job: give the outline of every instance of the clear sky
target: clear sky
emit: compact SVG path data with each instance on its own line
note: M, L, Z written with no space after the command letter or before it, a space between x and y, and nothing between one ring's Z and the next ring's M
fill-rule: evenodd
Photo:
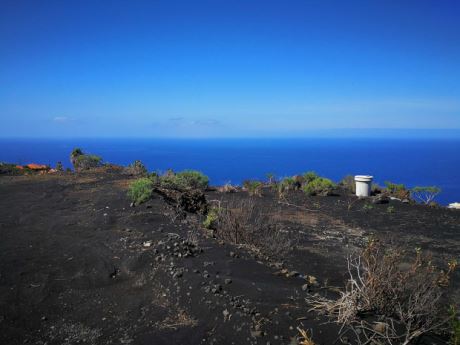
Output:
M0 136L183 137L220 137L301 136L318 131L355 128L426 129L460 129L460 1L436 0L392 1L256 0L164 1L1 0L0 8Z

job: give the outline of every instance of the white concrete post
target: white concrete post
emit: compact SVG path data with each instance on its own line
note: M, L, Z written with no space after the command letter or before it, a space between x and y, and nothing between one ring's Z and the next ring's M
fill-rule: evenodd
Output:
M369 197L371 194L371 187L373 176L365 175L357 175L355 176L356 188L356 195L359 197Z

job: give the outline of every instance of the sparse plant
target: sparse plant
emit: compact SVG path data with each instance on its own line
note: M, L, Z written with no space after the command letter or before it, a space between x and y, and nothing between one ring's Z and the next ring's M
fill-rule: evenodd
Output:
M136 160L125 168L126 173L130 174L128 175L139 176L147 176L148 172L148 171L144 164L140 160Z
M209 210L207 215L204 221L203 222L203 226L207 229L214 230L216 229L219 218L219 213L221 210L220 208L214 207Z
M386 211L388 212L386 213L393 214L395 211L395 207L390 205L391 206L388 206Z
M56 171L61 172L65 171L64 170L63 166L61 161L58 161L56 165Z
M71 153L70 158L70 160L71 164L75 167L76 158L81 155L83 155L83 151L79 148L74 148Z
M243 182L243 188L247 191L250 196L262 196L262 191L263 183L259 181L253 180L247 180Z
M439 270L433 266L431 258L422 254L420 249L416 249L415 254L408 265L403 251L395 248L387 248L377 241L372 240L359 256L351 257L347 259L349 278L345 288L340 292L340 297L335 300L319 296L310 296L306 300L312 306L311 310L323 311L336 322L342 325L340 332L340 338L349 333L354 335L358 344L410 344L426 333L440 331L450 319L446 317L443 309L446 287L452 274L456 267L456 262L450 262L447 271Z
M298 241L297 237L282 228L281 224L277 223L269 214L273 214L273 210L263 210L257 207L255 203L255 198L242 201L233 201L224 206L219 209L216 229L214 233L217 238L235 244L246 245L251 248L255 248L270 257L279 259L291 251Z
M404 199L408 199L410 196L410 192L406 187L404 184L397 184L387 181L385 183L386 188L386 192L395 197L402 200Z
M275 183L276 181L276 175L274 173L270 172L266 174L268 184L271 185Z
M346 175L340 182L339 184L347 190L354 194L355 194L356 190L356 185L355 181L354 176L350 175Z
M287 177L283 179L282 179L280 183L278 183L277 188L278 195L281 197L285 195L288 192L297 189L297 185L296 180L292 177Z
M81 171L99 167L102 165L102 158L99 156L90 154L86 154L79 148L75 148L72 152L70 156L70 160L76 172L80 172Z
M231 184L231 182L227 182L222 186L217 189L218 192L223 193L234 193L238 191L237 187L236 187Z
M152 195L153 191L153 182L148 178L141 178L136 180L131 183L128 191L128 195L134 203L136 205L142 204L150 199Z
M373 209L375 207L371 204L367 203L365 203L362 209L364 211L369 211Z
M426 205L430 205L441 191L440 187L434 186L417 186L413 188L412 187L411 193L412 197L417 200Z
M329 179L321 177L318 177L306 184L302 187L303 191L309 195L319 195L324 196L331 195L335 186L335 184Z
M315 345L314 341L312 339L308 334L308 332L303 329L299 327L297 327L297 331L298 330L300 334L299 338L299 345Z

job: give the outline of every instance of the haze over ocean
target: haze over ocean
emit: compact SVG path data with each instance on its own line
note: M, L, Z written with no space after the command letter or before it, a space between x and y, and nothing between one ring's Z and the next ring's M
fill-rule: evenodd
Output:
M192 169L201 170L211 178L211 184L220 185L229 182L239 184L246 179L265 179L265 173L272 172L281 177L297 174L311 170L337 181L347 174L373 174L376 183L382 184L386 181L403 183L411 187L418 185L437 185L443 189L437 200L443 204L460 201L460 186L458 182L458 172L460 171L459 138L442 139L438 138L419 138L405 139L388 137L371 139L367 138L260 139L57 139L0 139L0 161L15 162L21 164L33 162L55 165L60 160L66 167L70 167L69 154L74 147L81 147L84 151L102 156L105 162L127 165L137 159L142 160L150 171L165 171L170 168L175 170Z

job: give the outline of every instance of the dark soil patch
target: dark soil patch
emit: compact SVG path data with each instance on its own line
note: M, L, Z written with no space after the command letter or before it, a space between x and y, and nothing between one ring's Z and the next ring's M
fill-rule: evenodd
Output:
M364 209L365 201L356 201L350 196L322 197L307 197L301 193L294 193L281 203L268 189L261 198L255 197L256 205L267 210L278 210L272 214L288 233L299 238L298 244L286 257L275 260L244 246L237 246L206 237L197 229L204 216L190 213L177 217L177 210L157 194L148 203L132 208L126 194L129 177L116 174L87 174L81 175L0 177L0 344L289 344L298 333L296 327L311 330L316 344L333 344L337 337L338 327L309 311L304 299L309 290L301 289L312 276L319 284L311 288L318 293L325 286L342 286L345 280L345 256L364 245L366 238L373 236L410 248L420 247L431 252L438 262L460 255L460 212L408 205L392 201L393 212L388 212L388 205L375 205L370 209ZM248 199L246 192L226 194L207 192L206 199L227 202ZM458 296L459 274L454 277L453 293Z

